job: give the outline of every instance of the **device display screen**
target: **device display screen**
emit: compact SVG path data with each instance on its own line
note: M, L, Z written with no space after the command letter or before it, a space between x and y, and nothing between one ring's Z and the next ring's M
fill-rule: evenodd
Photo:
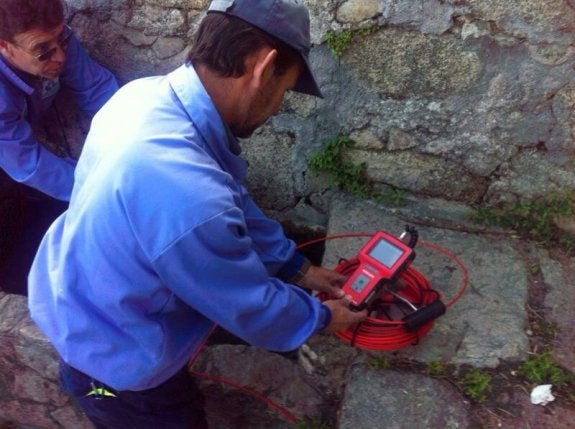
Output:
M351 286L351 287L355 292L360 293L361 293L368 284L370 279L365 275L364 274L360 274L355 280Z
M390 268L394 265L404 252L403 250L398 247L387 241L382 239L372 248L368 254L371 257L387 267Z

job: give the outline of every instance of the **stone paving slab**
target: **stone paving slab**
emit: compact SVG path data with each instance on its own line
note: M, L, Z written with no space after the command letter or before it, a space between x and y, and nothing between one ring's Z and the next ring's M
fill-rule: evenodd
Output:
M427 429L431 428L454 429L469 428L469 404L461 400L459 392L447 382L419 375L390 370L378 370L365 365L356 365L351 369L341 412L339 429L372 429L376 428L397 429Z
M280 354L270 352L245 345L229 345L225 344L207 347L201 352L198 359L191 368L206 399L205 409L210 427L221 429L252 428L292 428L286 413L298 419L312 418L322 414L327 400L315 385L315 380L308 376L295 359L289 359ZM281 408L273 407L281 404ZM266 400L272 401L266 404Z
M416 225L422 243L416 247L417 255L413 266L428 278L432 287L440 292L446 304L455 297L462 286L463 275L460 267L447 257L424 245L423 241L444 248L458 257L469 272L469 283L465 292L453 306L449 307L445 315L437 319L432 329L416 346L402 349L399 354L420 362L440 360L446 363L469 364L478 367L496 367L503 360L520 360L526 358L529 348L526 326L525 302L527 298L528 284L525 263L509 238L497 236L487 237L458 231ZM392 211L372 203L347 197L340 197L332 202L328 235L350 232L384 230L397 236L405 229L406 215L399 216ZM353 257L368 238L344 239L327 241L324 266L334 267L340 258Z
M572 372L575 372L575 258L569 258L558 254L555 260L548 251L540 250L539 255L539 260L547 293L545 299L545 305L548 312L549 322L554 324L557 330L556 336L553 343L553 355L557 362Z

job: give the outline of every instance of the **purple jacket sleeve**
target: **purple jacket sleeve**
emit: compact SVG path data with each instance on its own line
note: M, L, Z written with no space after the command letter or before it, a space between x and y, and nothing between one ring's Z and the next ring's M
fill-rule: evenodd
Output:
M61 75L61 83L73 92L76 98L80 109L88 115L93 116L109 99L118 89L117 81L111 72L94 61L92 59L80 44L75 36L72 34L67 52L67 60L63 71Z
M71 159L60 158L48 150L35 139L30 125L19 110L13 99L0 86L0 163L2 168L11 177L17 181L39 190L55 198L65 201L69 200L73 184L75 162Z

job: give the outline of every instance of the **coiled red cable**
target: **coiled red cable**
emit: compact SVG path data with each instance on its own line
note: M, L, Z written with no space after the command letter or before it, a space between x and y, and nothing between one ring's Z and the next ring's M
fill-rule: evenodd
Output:
M397 310L400 309L400 315L406 315L405 306L406 301L417 308L422 308L441 298L439 292L433 290L425 276L410 265L400 276L399 281L404 284L395 294L383 291L378 298L370 307L370 315L362 322L344 331L336 332L338 337L353 346L367 350L384 351L394 350L417 344L422 337L427 334L434 324L434 320L430 320L418 328L412 331L407 330L404 321L397 317ZM468 273L463 263L454 255L441 247L419 240L419 244L441 253L453 260L459 267L463 274L460 290L454 298L447 303L446 308L451 306L463 295L468 283ZM326 240L355 237L371 237L375 233L352 233L335 235L303 243L298 249ZM358 258L341 261L334 270L348 276L359 266ZM396 315L389 314L392 306L395 310ZM328 299L325 295L319 299Z

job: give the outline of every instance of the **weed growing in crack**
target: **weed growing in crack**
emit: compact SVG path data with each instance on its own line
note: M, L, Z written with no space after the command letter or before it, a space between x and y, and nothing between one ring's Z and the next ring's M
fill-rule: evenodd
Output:
M355 36L358 35L367 35L379 30L380 26L376 25L365 28L359 29L347 29L337 32L329 29L324 39L327 46L335 57L339 59L351 45Z
M318 418L314 418L316 419L308 419L302 420L298 422L297 427L299 429L330 429L334 427L333 424L322 420Z
M325 36L325 41L328 47L332 53L336 58L340 58L343 54L350 46L354 36L353 32L349 30L345 30L340 32L336 32L330 29Z
M563 370L560 366L556 364L552 357L550 351L532 355L527 361L520 365L519 369L519 373L527 378L531 382L536 384L549 383L558 386L562 386L573 380L573 377L567 372Z
M377 369L388 369L392 367L393 365L393 361L389 357L383 356L381 357L377 357L369 359L367 363L371 367Z
M428 374L433 377L439 377L445 375L447 369L445 364L441 361L432 361L427 364L426 370L427 374Z
M473 369L463 376L462 382L465 393L474 400L480 403L484 402L487 398L487 394L490 390L491 376L485 372L478 369Z
M392 187L383 193L376 191L373 183L368 176L366 171L367 167L365 163L360 164L356 164L345 158L345 152L355 145L355 141L347 136L340 135L336 138L327 140L324 144L323 150L312 155L309 162L310 169L316 174L326 173L329 180L329 186L345 191L360 198L371 199L379 203L397 206L402 204L404 200L404 191Z
M549 322L543 321L538 323L534 327L537 334L541 336L543 340L549 342L555 339L558 333L558 329L556 324Z
M544 198L526 203L516 203L507 209L497 209L481 208L469 216L470 220L486 225L513 229L522 234L546 244L553 244L558 242L561 246L570 251L575 249L575 238L559 231L555 223L556 219L560 217L568 217L575 214L575 196L573 191L567 191L562 194L556 193L551 193Z

